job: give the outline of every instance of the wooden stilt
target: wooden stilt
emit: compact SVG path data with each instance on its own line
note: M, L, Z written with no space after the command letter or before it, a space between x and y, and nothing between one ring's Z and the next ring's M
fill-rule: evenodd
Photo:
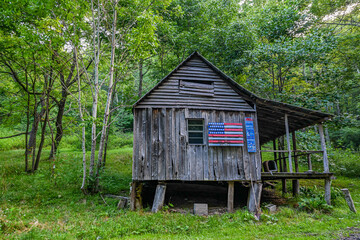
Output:
M132 182L131 185L130 201L130 209L133 211L137 210L136 209L135 205L136 193L136 182Z
M143 183L138 183L136 187L135 205L135 207L137 210L141 210L143 206L142 205L142 193Z
M325 199L328 205L331 205L331 180L329 179L325 179Z
M349 190L345 188L346 189L341 189L341 190L343 193L346 201L348 205L350 210L355 213L357 212L353 201L351 196Z
M286 183L286 179L282 179L281 182L282 180L282 192L283 194L287 193Z
M234 183L235 182L232 181L228 182L228 202L227 206L228 208L228 212L231 213L234 211Z
M143 184L141 183L136 182L132 182L131 185L130 202L130 209L133 211L142 209L142 188Z
M166 185L162 183L159 183L156 188L156 190L153 204L152 208L152 212L156 213L158 211L163 207L164 201L165 199Z
M262 183L260 183L252 182L250 185L248 197L247 207L249 211L254 213L259 214L260 212L260 203L262 188Z
M293 180L292 183L293 196L297 196L298 195L300 190L299 187L299 180ZM292 132L292 138L293 146L293 150L297 150L296 139L296 131ZM298 158L296 154L295 153L294 158L295 172L299 172Z

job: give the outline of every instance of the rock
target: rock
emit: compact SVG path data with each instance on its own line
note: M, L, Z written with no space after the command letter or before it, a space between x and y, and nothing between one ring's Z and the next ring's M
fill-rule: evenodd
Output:
M268 209L269 213L273 213L276 212L277 206L273 204L268 204L264 207L267 209Z
M194 214L196 215L203 216L207 216L208 214L208 204L200 203L194 203Z

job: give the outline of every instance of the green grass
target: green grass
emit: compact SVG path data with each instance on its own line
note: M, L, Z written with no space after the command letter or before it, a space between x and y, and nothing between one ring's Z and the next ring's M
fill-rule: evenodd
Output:
M117 201L107 198L105 203L99 195L89 196L83 195L80 190L81 178L81 153L76 151L63 149L55 163L56 168L53 175L51 169L53 163L46 160L41 161L39 171L34 174L24 174L23 151L19 149L0 153L0 239L98 239L117 239L121 238L128 239L330 239L336 238L341 234L349 234L347 227L360 227L360 216L352 213L348 209L343 199L339 199L338 203L328 215L317 211L310 213L291 207L299 199L288 199L289 206L282 206L276 214L263 214L260 221L255 221L254 217L245 210L239 210L235 213L202 217L165 211L153 214L146 211L138 212L132 212L128 210L120 211L116 209ZM129 190L129 184L131 180L131 164L132 148L126 147L109 151L107 163L101 179L102 193L127 194ZM333 187L342 188L349 188L357 208L360 209L360 178L339 177L333 181ZM319 191L322 191L323 181L303 180L301 186L318 186ZM49 155L46 151L44 156Z

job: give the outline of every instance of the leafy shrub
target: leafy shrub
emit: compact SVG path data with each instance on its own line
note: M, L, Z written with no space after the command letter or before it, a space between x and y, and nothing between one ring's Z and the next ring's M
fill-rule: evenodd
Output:
M1 139L0 140L0 151L5 151L24 148L24 141L25 135L21 135L19 136L11 138ZM16 131L5 128L0 128L0 137L5 137L17 134L21 131Z
M300 187L300 196L304 198L317 198L324 199L324 189L321 189L316 186L312 187ZM339 204L340 200L342 197L342 193L340 189L335 187L331 187L331 197L332 205L336 205Z
M324 197L324 190L320 189L316 186L312 187L300 187L300 195L301 197L299 203L299 209L309 212L313 212L318 211L325 213L329 213L332 210L333 206L328 205L325 200ZM336 205L340 204L340 199L342 195L340 189L333 187L331 189L331 197L332 205Z
M337 131L332 132L331 135L331 139L334 141L335 147L342 148L347 148L355 150L360 150L360 128L356 127L344 127Z
M329 206L324 199L319 197L312 197L310 198L301 198L299 204L299 209L309 212L313 212L318 211L325 213L329 213L332 209L333 208L330 204Z
M349 150L335 149L331 149L328 153L329 158L330 170L332 172L333 172L338 175L341 175L349 177L359 177L360 175L360 153L354 153Z
M109 146L108 144L109 149L117 149L121 148L125 146L132 146L133 142L133 137L132 133L127 133L117 132L114 134L109 136Z

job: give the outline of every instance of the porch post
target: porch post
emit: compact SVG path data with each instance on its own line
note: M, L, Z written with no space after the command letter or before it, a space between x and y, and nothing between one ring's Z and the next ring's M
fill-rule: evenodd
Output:
M324 134L323 126L321 123L317 126L319 127L319 132L321 144L321 148L323 152L323 157L324 173L329 173L329 166L326 148L326 144ZM330 178L326 179L325 180L325 199L328 205L331 205L331 182Z
M329 166L327 154L326 147L325 139L324 134L323 125L321 124L318 125L319 131L321 144L321 148L323 152L323 159L324 173L328 173L329 171Z
M290 142L289 125L288 122L288 116L289 115L285 114L285 126L286 132L287 144L288 154L289 168L289 172L291 173L293 172L292 165L291 147Z
M297 196L299 193L299 180L292 180L293 192L293 196ZM299 172L298 157L295 151L294 154L294 162L295 172ZM292 134L293 150L297 151L296 138L296 131L293 131Z

